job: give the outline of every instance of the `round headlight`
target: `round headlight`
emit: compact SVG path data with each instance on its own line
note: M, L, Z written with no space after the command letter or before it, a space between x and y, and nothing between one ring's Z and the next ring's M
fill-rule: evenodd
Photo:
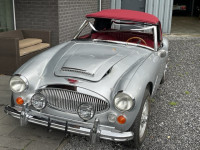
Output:
M87 121L93 118L93 117L95 113L95 112L92 105L88 103L82 103L78 108L78 114L80 118L86 121Z
M31 104L38 110L39 110L43 109L46 105L46 98L43 94L39 93L37 93L33 95L31 99Z
M131 109L134 105L135 104L134 99L133 99L127 94L123 93L119 93L115 96L114 103L116 108L121 111L126 111Z
M13 76L10 81L10 87L11 89L14 93L18 93L22 92L28 88L28 82L26 78L22 76Z

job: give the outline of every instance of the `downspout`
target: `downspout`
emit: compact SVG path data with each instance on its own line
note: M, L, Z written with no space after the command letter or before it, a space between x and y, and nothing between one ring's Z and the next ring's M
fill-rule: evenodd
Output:
M13 18L14 30L16 30L16 20L15 11L15 7L14 0L12 0L13 6Z
M194 8L195 0L192 0L192 9L191 16L195 15L194 14Z
M102 9L102 0L99 0L99 11L103 10Z

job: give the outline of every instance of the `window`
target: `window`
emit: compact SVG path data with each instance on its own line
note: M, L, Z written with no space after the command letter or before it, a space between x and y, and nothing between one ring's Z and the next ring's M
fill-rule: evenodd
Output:
M13 1L11 0L0 0L0 32L2 32L12 30L14 29L14 25L13 12Z

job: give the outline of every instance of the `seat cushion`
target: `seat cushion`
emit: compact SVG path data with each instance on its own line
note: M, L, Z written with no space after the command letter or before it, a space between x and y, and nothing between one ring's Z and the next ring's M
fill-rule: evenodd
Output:
M21 49L32 46L43 42L42 41L41 39L33 38L25 38L27 39L19 40L19 49Z
M23 56L33 52L37 51L50 47L50 44L48 43L41 43L28 47L21 49L20 50L20 56Z
M117 40L115 36L114 38L114 36L103 33L93 33L91 37L93 38L91 39L95 39L108 40L112 40L116 41Z

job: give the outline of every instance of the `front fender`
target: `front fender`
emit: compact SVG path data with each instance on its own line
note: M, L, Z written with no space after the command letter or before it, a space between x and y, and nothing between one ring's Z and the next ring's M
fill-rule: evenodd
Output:
M136 68L132 70L133 72L131 79L130 76L125 76L120 82L127 80L126 83L128 80L128 84L123 84L127 86L122 88L124 89L120 90L128 94L134 99L135 99L135 104L134 108L129 111L123 112L122 114L126 116L127 120L126 127L127 130L132 126L140 110L144 96L145 91L149 83L150 84L153 86L151 87L153 90L153 87L157 81L159 75L157 74L157 70L159 66L158 59L157 61L158 57L156 56L156 52L152 52L152 54Z
M43 72L44 74L45 69L49 62L56 53L68 44L66 43L65 43L54 47L34 57L20 67L14 74L14 75L18 74L23 76L28 80L29 86L27 90L21 93L13 93L13 98L15 99L18 97L22 97L26 103L29 103L33 93L38 87L40 82L43 77Z
M146 87L149 82L151 78L150 76L144 76L146 77L141 80L141 76L140 74L145 72L148 70L144 70L142 69L145 64L146 66L146 60L147 62L149 58L150 60L151 55L150 53L149 57L146 58L139 61L138 61L137 65L135 64L129 68L129 70L124 74L121 77L116 84L114 88L115 89L112 94L112 100L118 92L122 91L127 94L131 96L134 100L135 99L136 104L135 105L131 110L123 112L118 111L118 114L124 115L127 119L126 125L121 125L121 129L120 126L117 126L117 130L118 129L122 131L127 131L133 124L136 118L141 106L141 104L144 94ZM114 105L114 101L113 100L111 105L115 106Z

